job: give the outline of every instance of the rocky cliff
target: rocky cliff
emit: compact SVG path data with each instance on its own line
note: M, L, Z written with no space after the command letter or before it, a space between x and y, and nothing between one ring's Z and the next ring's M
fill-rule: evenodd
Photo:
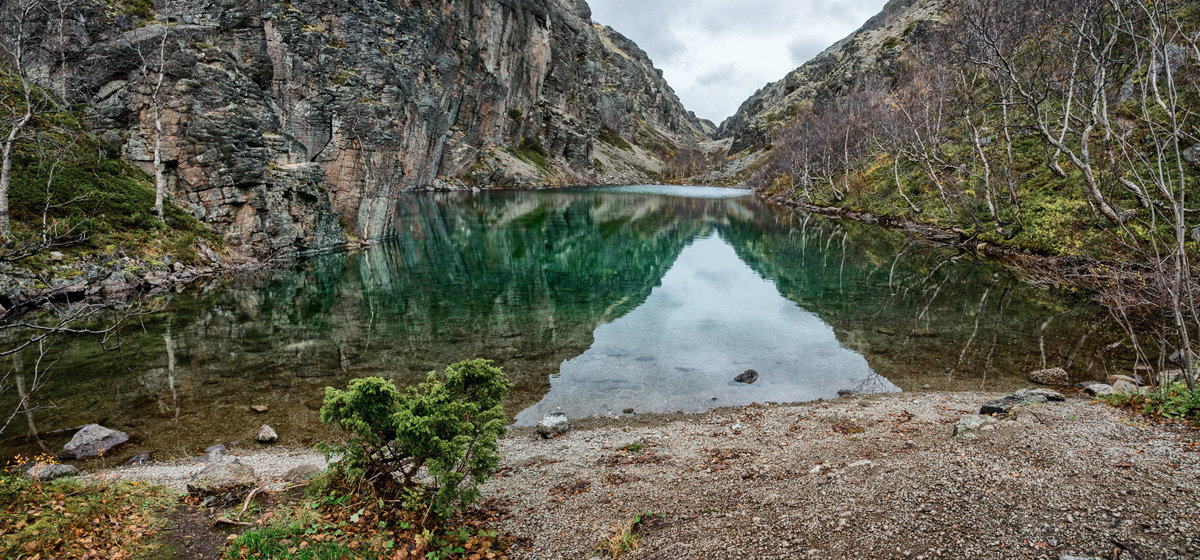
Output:
M899 67L919 55L911 46L920 43L943 13L947 0L889 0L882 10L858 30L830 47L780 80L766 85L744 102L736 113L721 124L714 137L731 140L730 153L734 154L767 146L775 129L790 120L804 104L828 101L871 79L889 80L895 77Z
M54 41L43 41L37 74L68 77L80 86L75 101L87 102L89 127L124 157L151 171L153 163L155 99L161 107L163 154L172 201L209 224L234 247L261 254L338 245L349 235L367 238L388 233L396 199L405 189L643 182L662 169L662 159L680 145L705 139L713 129L687 112L643 51L613 30L594 24L583 0L291 0L159 0L153 10L136 2L109 0L85 8ZM162 49L163 87L154 96Z

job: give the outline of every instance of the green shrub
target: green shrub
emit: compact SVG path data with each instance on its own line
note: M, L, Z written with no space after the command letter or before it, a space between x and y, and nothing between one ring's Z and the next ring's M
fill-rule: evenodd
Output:
M419 496L427 505L427 510L442 518L477 499L479 484L491 476L498 465L497 439L506 432L506 419L500 402L511 386L502 370L486 360L470 360L451 365L441 375L431 371L426 382L402 392L391 381L375 377L353 380L346 391L328 387L321 413L321 422L344 429L349 437L343 445L325 448L328 453L340 455L336 468L345 476L363 481L384 492L404 497Z
M1176 383L1162 387L1149 395L1145 411L1149 414L1174 419L1181 419L1193 416L1200 416L1200 389L1194 390L1189 389L1184 383Z

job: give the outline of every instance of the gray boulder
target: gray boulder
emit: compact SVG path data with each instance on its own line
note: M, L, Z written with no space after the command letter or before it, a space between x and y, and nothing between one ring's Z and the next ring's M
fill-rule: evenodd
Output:
M205 467L190 478L186 486L188 494L200 498L203 507L227 507L240 503L258 484L254 469L235 460L207 462Z
M1093 396L1102 396L1114 394L1118 393L1112 386L1105 383L1090 381L1076 383L1076 387Z
M1065 401L1065 396L1059 392L1050 389L1040 388L1031 390L1029 391L1033 395L1038 395L1044 397L1049 401L1054 402L1060 402Z
M256 436L256 441L262 444L267 444L274 443L278 438L278 436L274 430L268 425L263 424Z
M1008 414L1013 408L1035 404L1046 404L1049 400L1045 395L1037 394L1028 389L1022 389L1011 395L991 401L981 407L980 414Z
M1028 378L1032 382L1044 385L1064 386L1067 385L1069 380L1067 372L1062 368L1051 368L1033 371L1028 374Z
M570 423L565 413L559 412L554 412L544 416L542 420L537 423L536 430L543 438L550 438L567 432L570 428Z
M53 464L45 463L37 463L29 467L25 472L25 476L32 480L47 481L67 476L73 476L79 473L78 469L74 466L70 465Z
M129 435L123 432L112 430L96 424L89 424L80 429L64 447L61 453L62 458L75 460L98 456L116 447L125 443L129 440Z
M979 415L965 415L955 425L953 433L953 437L959 437L968 433L977 431L987 425L994 424L995 420L991 417Z

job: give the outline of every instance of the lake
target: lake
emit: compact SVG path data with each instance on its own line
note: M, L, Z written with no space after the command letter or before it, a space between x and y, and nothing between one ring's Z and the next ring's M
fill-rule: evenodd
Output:
M1023 387L1028 371L1060 365L1080 379L1103 376L1121 360L1105 349L1123 338L1102 310L1081 297L1054 293L1020 280L996 263L947 247L936 247L888 230L775 208L741 189L646 186L578 190L414 193L399 200L392 236L365 250L307 257L291 268L198 283L156 301L163 309L127 326L115 350L86 339L59 345L57 366L35 397L34 422L40 431L98 422L136 436L111 462L148 449L158 458L199 455L211 443L249 442L261 423L273 425L283 444L308 444L330 434L317 419L325 388L362 376L384 376L406 386L457 360L482 356L502 366L516 386L504 405L514 422L529 425L551 410L573 416L622 416L627 409L643 412L690 412L755 402L794 402L837 397L839 391L1008 390ZM35 451L21 418L8 427L0 454ZM749 368L760 374L756 384L734 383L733 378ZM49 438L54 451L66 438Z

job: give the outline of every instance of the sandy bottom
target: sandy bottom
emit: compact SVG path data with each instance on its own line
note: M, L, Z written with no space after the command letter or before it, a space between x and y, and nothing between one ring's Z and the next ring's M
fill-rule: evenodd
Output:
M1059 558L1068 555L1128 559L1200 559L1200 432L1178 424L1156 425L1080 396L1026 409L968 437L952 437L954 422L998 395L979 393L931 393L864 396L798 405L774 405L724 409L698 415L646 415L623 420L583 421L562 437L544 441L525 428L514 429L501 443L503 462L499 476L485 485L482 495L507 511L497 529L517 538L513 557L533 559L589 558L599 541L638 513L653 512L639 529L642 539L630 558L680 559L691 558ZM298 464L322 462L313 451L277 451L238 456L271 482ZM97 472L181 488L198 464L170 463ZM644 446L638 453L618 449L632 442Z

